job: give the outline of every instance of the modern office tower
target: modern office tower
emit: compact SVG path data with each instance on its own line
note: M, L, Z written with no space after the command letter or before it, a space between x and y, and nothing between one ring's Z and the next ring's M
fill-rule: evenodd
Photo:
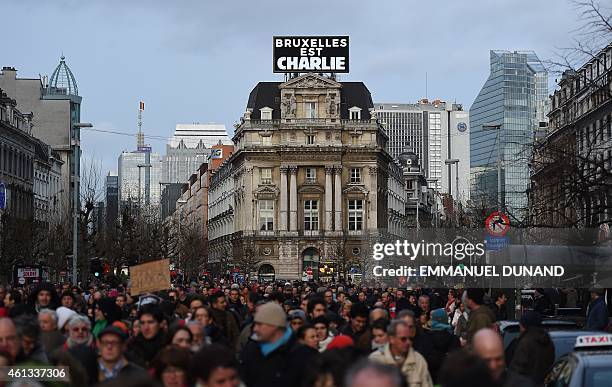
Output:
M139 150L131 152L123 151L119 157L118 164L119 199L120 205L124 205L129 202L133 204L137 203L140 206L153 205L151 206L159 205L160 201L161 191L160 183L161 179L161 159L159 154L151 151L150 147L143 147Z
M419 163L423 168L430 187L441 193L449 193L454 197L458 196L460 201L465 203L469 198L469 186L468 182L470 157L469 140L470 124L468 114L460 104L436 100L423 99L413 104L399 103L382 103L378 102L374 104L377 116L389 138L387 150L391 156L397 159L402 153L409 152L417 155ZM445 160L459 160L457 177L457 166L446 164Z
M162 160L162 183L166 184L175 183L186 183L192 174L196 172L202 163L205 163L210 155L212 146L220 143L226 145L231 144L224 124L177 124L174 134L166 146L166 153Z
M118 218L119 210L119 180L118 176L116 172L109 172L105 180L105 209L106 213L105 216L106 224L109 228L114 226Z
M471 197L476 206L486 209L499 208L508 213L511 219L520 222L527 216L527 191L530 179L529 166L534 138L542 128L547 126L547 115L549 108L547 84L548 74L542 63L533 51L508 51L496 50L490 52L490 75L475 100L469 111L471 126L470 147L471 169ZM500 184L501 190L497 191Z

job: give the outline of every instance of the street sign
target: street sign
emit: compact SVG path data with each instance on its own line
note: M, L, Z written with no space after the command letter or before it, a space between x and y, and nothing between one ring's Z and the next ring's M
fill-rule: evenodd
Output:
M4 183L0 183L0 209L5 209L6 207L6 187Z
M313 274L313 272L312 267L308 267L306 270L306 272L308 276L312 276Z
M485 221L485 228L488 234L495 236L503 236L507 233L510 226L509 218L505 214L501 212L495 211L489 215Z
M500 237L496 236L487 235L486 237L485 235L485 248L486 250L495 251L500 250L504 248L508 245L509 245L509 237L505 236Z

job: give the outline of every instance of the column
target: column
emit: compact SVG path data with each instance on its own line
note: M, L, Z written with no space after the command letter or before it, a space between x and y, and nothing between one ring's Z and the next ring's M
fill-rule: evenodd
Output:
M243 215L242 215L245 219L245 229L250 236L254 230L258 229L258 222L256 219L258 215L255 204L255 200L253 194L252 174L253 168L251 167L246 167L244 170L244 188L247 196L245 198L245 211Z
M290 180L290 231L297 231L297 166L289 166Z
M340 165L334 167L335 176L334 199L335 223L335 231L342 231L342 202L341 197L342 191L341 182L342 166Z
M288 166L281 166L280 169L281 178L280 185L280 223L279 230L283 231L287 231L287 178Z
M333 197L332 182L333 166L326 166L325 169L325 231L333 231Z

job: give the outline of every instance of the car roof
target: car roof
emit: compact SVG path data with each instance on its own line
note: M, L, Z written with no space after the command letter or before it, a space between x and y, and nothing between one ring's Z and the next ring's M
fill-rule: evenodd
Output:
M600 331L594 331L574 330L553 330L548 332L551 338L551 339L558 338L576 337L580 336L595 335L600 335L603 333Z

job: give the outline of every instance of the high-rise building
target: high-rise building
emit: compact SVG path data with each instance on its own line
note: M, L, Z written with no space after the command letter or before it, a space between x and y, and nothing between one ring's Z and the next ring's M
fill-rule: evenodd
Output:
M162 167L162 181L164 184L175 183L186 183L192 174L196 172L202 163L206 163L208 156L210 155L212 146L220 144L231 145L231 141L223 124L177 124L174 135L170 139L166 147L166 154L163 158Z
M119 204L122 205L128 202L137 203L144 206L149 205L155 206L160 204L161 190L160 186L161 178L161 162L160 155L151 151L151 147L143 147L139 150L130 152L126 151L122 152L118 159Z
M69 203L73 196L72 192L71 176L75 173L80 175L80 149L78 137L76 143L71 140L80 132L73 129L74 125L80 121L80 109L82 98L79 94L75 77L62 56L59 63L48 80L46 76L38 78L17 78L17 70L12 67L4 67L0 73L0 86L9 97L16 100L22 111L34 113L32 134L50 146L61 157L62 199ZM76 168L73 161L74 146L77 146Z
M105 212L106 210L105 219L107 228L113 227L118 219L119 211L119 180L118 176L116 172L109 172L105 180L105 186L104 190L105 194Z
M387 150L391 156L397 159L402 153L409 152L416 155L430 187L435 189L440 193L450 193L454 197L458 195L461 202L469 201L469 185L464 177L469 175L470 168L469 129L470 125L468 113L463 110L462 105L438 100L422 99L414 104L374 103L376 114L389 138ZM456 166L446 165L445 160L458 159L459 180L457 177L457 171ZM458 181L460 190L455 187Z
M546 115L549 109L547 82L548 74L542 63L533 51L506 51L496 50L490 52L490 75L469 110L471 126L470 147L471 169L471 197L477 206L491 209L499 206L509 214L512 220L521 221L527 216L527 191L530 179L529 166L534 138L541 129L547 126ZM498 178L501 185L500 195L498 200ZM498 161L502 165L498 176Z

